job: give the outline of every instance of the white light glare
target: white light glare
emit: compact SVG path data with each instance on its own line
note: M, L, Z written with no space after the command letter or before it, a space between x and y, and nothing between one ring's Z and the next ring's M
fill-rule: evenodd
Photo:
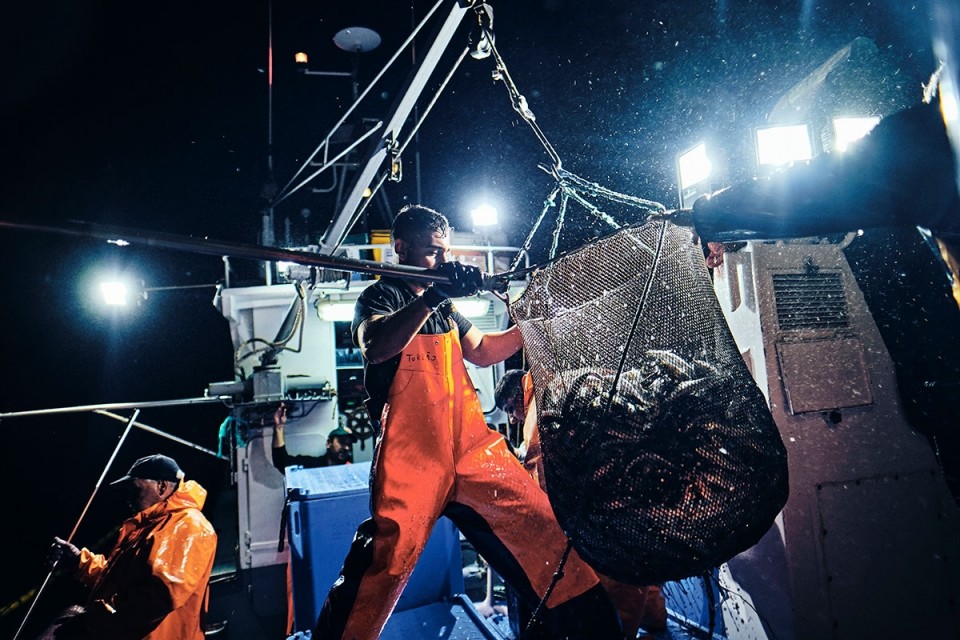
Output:
M471 318L483 317L488 311L490 304L490 300L480 297L476 298L462 299L455 299L454 303L457 310L466 317Z
M844 152L851 144L865 136L877 125L880 120L880 116L870 116L868 117L837 117L833 118L833 122L835 137L835 147L838 152Z
M333 302L324 304L320 308L320 315L322 320L330 322L343 322L352 321L354 317L354 312L355 304L352 302Z
M678 159L681 189L703 182L709 177L713 169L712 164L707 155L705 142L701 142L688 151L680 155Z
M128 287L125 283L117 281L109 281L100 283L100 288L101 294L106 305L111 306L127 306L129 295Z
M760 166L771 165L776 166L783 165L796 161L808 160L812 158L812 148L807 124L793 125L763 128L757 130L757 142L758 162Z
M471 212L474 227L491 226L498 224L498 213L496 208L488 204L484 204L474 208Z
M328 302L320 306L320 316L323 321L334 322L351 322L354 318L355 302ZM482 297L476 298L463 298L454 300L454 304L460 313L469 318L483 317L490 308L490 300Z

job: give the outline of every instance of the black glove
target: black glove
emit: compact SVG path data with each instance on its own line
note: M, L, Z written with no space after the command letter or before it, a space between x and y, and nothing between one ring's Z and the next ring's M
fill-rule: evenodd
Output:
M483 273L479 268L454 261L443 263L436 268L437 273L449 278L449 284L435 284L427 289L423 295L424 302L431 308L435 309L447 299L453 297L464 297L476 294L483 284Z
M70 571L74 571L79 567L80 550L74 545L64 540L54 536L54 541L48 552L47 561L48 567L52 569L57 564Z

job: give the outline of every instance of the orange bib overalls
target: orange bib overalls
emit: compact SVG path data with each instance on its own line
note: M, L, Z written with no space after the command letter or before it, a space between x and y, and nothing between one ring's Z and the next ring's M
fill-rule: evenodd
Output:
M473 384L465 367L456 330L444 334L416 336L404 350L382 414L382 429L378 439L371 480L371 519L362 524L336 584L325 603L313 638L367 640L377 638L392 611L439 516L447 514L497 571L511 583L510 574L538 599L546 593L568 541L556 521L546 495L522 467L499 433L488 428ZM573 550L546 606L555 607L582 595L599 583L596 575Z

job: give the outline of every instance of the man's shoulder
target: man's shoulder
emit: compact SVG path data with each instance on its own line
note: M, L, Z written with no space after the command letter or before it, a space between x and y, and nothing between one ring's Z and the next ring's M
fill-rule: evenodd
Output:
M177 512L181 523L195 530L196 533L216 536L215 528L198 507L188 507Z
M384 276L368 286L360 295L361 298L375 296L391 295L402 296L404 291L407 287L405 283L400 279Z
M357 300L357 308L360 315L368 315L372 313L382 313L396 310L408 303L413 294L402 280L385 277L367 287L359 296Z

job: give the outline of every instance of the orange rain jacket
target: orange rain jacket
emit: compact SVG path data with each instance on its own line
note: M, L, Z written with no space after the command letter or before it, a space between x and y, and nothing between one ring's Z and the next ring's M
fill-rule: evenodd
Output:
M201 613L206 604L208 583L214 560L217 539L213 527L201 512L207 493L196 481L185 481L171 497L136 514L122 524L118 541L107 557L82 548L77 578L91 588L87 609L91 636L103 640L202 640Z

